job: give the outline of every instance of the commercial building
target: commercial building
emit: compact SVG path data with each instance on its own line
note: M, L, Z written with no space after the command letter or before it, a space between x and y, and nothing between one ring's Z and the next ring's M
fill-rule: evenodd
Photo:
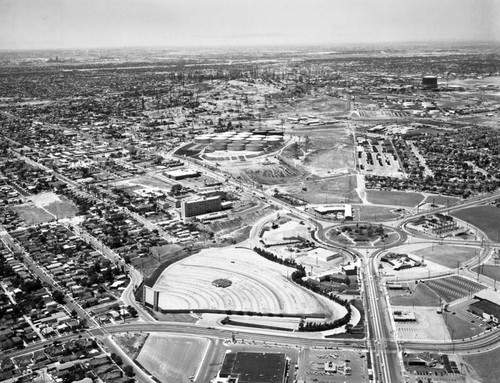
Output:
M496 323L500 323L500 294L497 293L491 290L482 290L475 294L474 298L479 299L479 301L469 305L469 310L479 316L489 321Z
M228 352L225 357L217 378L215 379L215 383L284 383L288 366L288 359L285 354L275 353L262 353L240 352Z
M199 172L194 170L181 169L177 169L169 172L165 172L164 175L170 178L175 180L179 180L189 178L195 178L201 175L200 174Z
M313 209L318 213L322 215L329 214L336 214L341 216L341 218L346 219L351 219L353 218L352 209L352 205L350 204L331 204L333 205L328 205L318 206Z
M222 210L221 200L220 196L212 196L214 197L203 198L195 200L186 201L182 201L181 206L181 217L184 218L194 217L200 215L220 211Z

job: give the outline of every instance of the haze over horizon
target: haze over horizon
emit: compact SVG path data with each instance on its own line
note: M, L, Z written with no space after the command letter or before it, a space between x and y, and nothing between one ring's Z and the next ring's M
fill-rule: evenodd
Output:
M485 41L500 42L500 1L491 0L399 0L128 0L0 0L0 49L6 50L25 49L51 49L145 47L157 46L174 47L210 47L289 44L298 45L313 45L347 43L433 42Z

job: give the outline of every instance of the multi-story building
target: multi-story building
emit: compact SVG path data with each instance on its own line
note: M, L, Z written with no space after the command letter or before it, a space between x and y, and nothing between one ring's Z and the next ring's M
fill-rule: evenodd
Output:
M220 196L212 196L214 197L203 198L194 200L182 201L181 206L181 217L184 218L194 217L198 215L214 212L221 211L221 200Z

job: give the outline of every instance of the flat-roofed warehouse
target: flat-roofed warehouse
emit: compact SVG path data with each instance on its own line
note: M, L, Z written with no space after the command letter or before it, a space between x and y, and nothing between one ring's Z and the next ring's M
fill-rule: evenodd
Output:
M198 171L186 169L177 169L169 172L165 172L164 175L170 178L175 180L179 180L187 178L194 178L200 176L200 174Z
M500 323L500 294L492 290L481 290L474 295L474 298L479 299L479 301L469 305L469 310L477 315L478 315L489 321Z
M326 205L318 206L314 207L314 210L318 213L322 215L334 213L339 214L337 213L343 214L344 219L352 219L353 215L352 214L352 205L350 204L332 204L330 205Z
M287 359L285 354L274 353L228 352L225 357L217 378L214 383L283 383L285 379L287 366Z

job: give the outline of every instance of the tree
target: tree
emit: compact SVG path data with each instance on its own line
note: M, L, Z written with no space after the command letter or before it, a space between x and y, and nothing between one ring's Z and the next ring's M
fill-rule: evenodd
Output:
M131 316L135 318L136 317L138 316L138 312L137 311L133 306L129 305L128 307L127 305L127 309Z
M132 366L128 365L127 365L123 367L123 370L127 377L133 377L135 374Z
M60 291L59 290L55 290L52 294L54 301L60 304L66 303L65 302L65 298L64 294Z
M111 356L111 358L116 364L120 366L121 365L123 364L122 359L120 356L114 353L111 353L110 358Z

